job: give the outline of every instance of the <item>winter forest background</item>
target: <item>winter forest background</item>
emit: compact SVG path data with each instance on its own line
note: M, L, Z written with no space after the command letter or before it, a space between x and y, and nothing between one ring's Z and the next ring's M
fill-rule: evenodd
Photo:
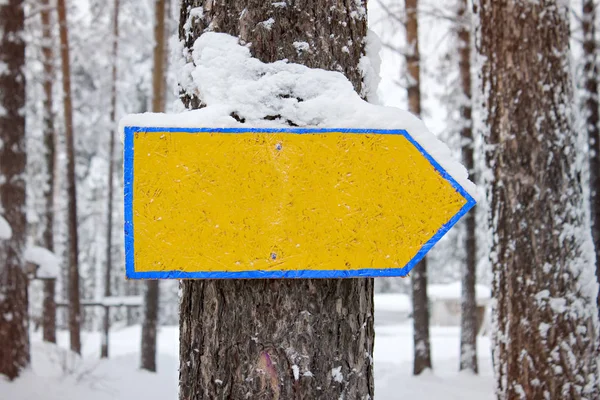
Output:
M2 8L24 6L24 21L26 101L23 111L26 123L26 253L28 269L28 327L30 335L31 367L13 382L0 377L0 399L87 399L173 399L177 397L180 283L172 279L150 284L124 278L122 145L117 132L119 119L127 114L151 111L183 112L178 85L182 54L179 41L182 0L69 0L61 16L61 0L0 0L0 21L16 17ZM470 0L405 0L371 0L368 5L368 27L378 38L367 51L380 51L378 94L368 100L420 114L428 128L448 145L457 160L471 159L470 171L480 195L470 223L465 218L444 237L427 256L427 281L417 269L410 278L375 278L375 393L377 399L424 398L488 399L522 393L522 398L544 398L516 384L502 389L500 364L492 362L492 342L498 358L506 350L501 343L502 317L491 310L498 300L492 294L494 275L492 261L502 257L491 250L498 235L489 222L494 173L485 157L489 147L483 138L491 133L485 91L493 86L475 46L477 35L486 35L485 14L473 14ZM596 76L595 1L568 1L570 50L551 69L570 68L574 88L571 148L564 151L575 166L587 227L593 225L595 190L600 184L594 165L600 168L597 155L587 147L598 138L598 100ZM573 386L556 389L549 398L594 398L598 384L571 348L586 349L586 334L597 329L597 322L590 324L548 316L572 331L569 344L550 342L563 335L544 320L528 319L528 312L514 315L514 322L544 331L544 344L556 358L556 368L567 370L563 359L574 358L567 378ZM0 371L12 379L13 367L5 365L14 335L1 327L12 319L11 308L1 308L7 292L0 293ZM79 289L73 293L74 266L69 240L75 231L78 243L76 258ZM0 256L4 255L1 243L22 227L7 228L0 206ZM571 302L567 291L566 299L530 296L556 310ZM65 106L65 73L69 73L72 108L72 133ZM72 204L69 161L73 168L76 193L76 220L70 219L69 208ZM418 279L429 286L429 299L411 305L414 292L419 291ZM554 1L542 0L535 8L562 15ZM55 291L56 318L48 322L49 294ZM82 320L75 322L69 308L77 297ZM59 33L67 33L70 67L65 69L64 56L65 44ZM331 382L345 382L341 370L331 369ZM524 358L540 369L543 362L523 350ZM593 262L567 278L576 281L586 268L595 273ZM461 303L467 303L470 315L461 319ZM80 343L73 342L73 329L81 329ZM479 44L484 51L495 46L485 40ZM517 277L496 275L496 283ZM584 306L573 314L585 320ZM69 152L69 134L73 140L74 159ZM577 217L566 216L569 224L576 227ZM460 281L471 286L471 293L461 289ZM516 38L506 34L507 47ZM475 238L476 246L469 246L468 236ZM508 1L526 9L519 0ZM59 20L67 18L61 32ZM587 247L587 258L596 256ZM8 35L0 31L6 46ZM0 76L4 72L0 53ZM561 200L566 209L573 204ZM55 287L48 280L56 276Z

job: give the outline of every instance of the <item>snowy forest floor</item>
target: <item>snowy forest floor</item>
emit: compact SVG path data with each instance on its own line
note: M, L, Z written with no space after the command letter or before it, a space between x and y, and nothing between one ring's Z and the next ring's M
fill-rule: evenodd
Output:
M83 337L83 359L76 359L68 356L63 349L68 347L68 336L66 332L59 332L59 347L43 344L38 333L32 335L32 368L14 383L0 381L0 400L125 400L134 399L157 400L176 400L178 395L178 327L167 326L160 329L158 344L157 374L139 371L140 326L134 326L111 332L110 341L110 360L99 361L100 336L96 333L85 333ZM383 321L376 324L375 361L375 399L380 400L393 400L402 398L484 400L493 398L493 373L491 364L490 341L488 337L480 337L478 344L481 375L476 376L466 373L458 373L459 328L450 327L432 327L432 351L434 371L416 377L412 377L412 323L390 324Z

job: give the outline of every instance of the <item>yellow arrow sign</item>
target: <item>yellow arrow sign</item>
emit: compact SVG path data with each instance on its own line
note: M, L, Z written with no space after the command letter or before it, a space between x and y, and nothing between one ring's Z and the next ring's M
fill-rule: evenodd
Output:
M209 129L125 127L125 228L127 277L135 279L180 278L317 278L383 276L405 276L427 252L475 203L474 199L404 130L290 129Z

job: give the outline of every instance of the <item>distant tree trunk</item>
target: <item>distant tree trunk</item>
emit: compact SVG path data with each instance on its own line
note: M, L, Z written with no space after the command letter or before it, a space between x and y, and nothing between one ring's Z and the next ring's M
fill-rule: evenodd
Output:
M157 280L151 280L146 283L146 288L144 302L144 316L142 330L141 355L141 368L152 372L156 372L156 352L157 334L158 316L159 294L159 285Z
M572 109L573 97L569 61L569 17L567 3L554 0L531 1L521 0L480 0L477 7L480 20L479 50L483 57L483 90L489 131L485 134L487 164L493 174L490 191L491 209L490 219L494 233L492 252L494 310L494 364L496 372L498 399L598 399L597 342L598 329L597 290L591 235L583 204L580 175L581 167L576 161L577 151Z
M165 20L166 4L166 0L155 0L155 21L154 38L155 42L153 58L153 87L152 112L165 112L165 99L166 81L165 83L166 47Z
M600 284L600 132L599 123L600 119L599 110L597 68L595 24L596 8L593 0L583 0L582 27L584 39L583 45L584 55L584 96L585 100L584 111L589 147L590 199L592 234L595 246L596 262L596 276ZM600 311L600 293L596 300Z
M80 326L81 322L78 260L77 202L76 193L75 158L73 127L73 119L71 87L68 30L65 0L57 0L57 6L60 34L64 111L65 129L65 136L67 160L68 224L69 246L69 283L68 287L69 297L69 318L70 346L71 350L77 353L81 353Z
M150 280L146 282L146 287L144 307L144 315L142 331L141 368L149 371L156 372L156 349L159 299L159 280ZM166 7L165 0L155 0L155 44L153 58L153 89L152 112L164 112L165 104L165 41L165 15Z
M476 246L476 213L472 211L464 217L466 231L465 236L465 244L466 260L462 274L461 319L460 370L470 370L474 373L478 373L477 350L477 335L478 331L477 314L477 304L475 288L476 278L477 251ZM462 126L461 132L462 144L462 160L470 175L471 180L475 181L474 160L474 141L472 123L472 111L471 100L472 96L471 77L471 15L468 9L468 0L459 0L457 13L459 65L462 100L460 104L460 110Z
M414 342L414 354L413 375L419 375L423 370L432 368L430 346L429 323L429 313L427 289L427 259L423 258L421 262L414 268L411 274L413 310ZM409 111L420 117L421 113L420 68L419 40L418 35L418 0L405 0L406 23L406 38L408 46L406 61L408 73L408 93Z
M25 119L23 110L26 103L24 70L25 66L24 19L24 3L18 0L0 3L0 82L0 213L12 228L12 237L7 240L0 239L0 375L5 375L10 380L15 379L30 361L28 327L28 304L27 279L24 272L25 262L23 255L26 238L26 184L25 180L26 158Z
M373 279L185 280L181 282L180 325L180 400L193 400L220 398L293 399L365 399L374 397L372 360L373 348ZM316 0L305 6L250 0L211 2L199 0L182 0L179 35L187 49L191 49L195 40L208 28L238 36L245 43L251 43L250 52L264 63L284 59L293 62L344 73L360 94L362 85L359 61L364 52L367 23L364 1L339 2ZM183 92L182 99L188 108L199 108L202 103L201 95ZM311 51L298 52L293 43L298 41L307 42ZM193 7L204 6L202 16L189 16ZM270 29L263 28L259 23L270 18L274 21ZM189 32L185 22L191 23Z
M105 271L104 294L105 298L111 296L112 249L112 224L114 188L114 160L115 134L113 129L109 133L108 165L109 164L107 182L108 189L107 216L106 249L105 259L106 265ZM113 36L112 59L111 107L110 112L111 128L117 129L116 114L117 88L117 74L118 52L119 30L119 13L120 5L119 0L115 0L113 12ZM109 352L110 307L104 307L103 328L103 337L101 345L101 358L108 358Z
M55 156L55 129L53 105L54 59L51 18L49 0L40 0L42 29L42 52L44 73L43 78L43 132L46 155L46 169L48 176L47 187L44 188L45 206L45 218L43 230L43 247L54 252L54 236L53 232L55 207L54 202L55 185L54 180ZM48 342L56 343L56 312L55 293L56 279L48 279L44 281L43 312L43 339Z

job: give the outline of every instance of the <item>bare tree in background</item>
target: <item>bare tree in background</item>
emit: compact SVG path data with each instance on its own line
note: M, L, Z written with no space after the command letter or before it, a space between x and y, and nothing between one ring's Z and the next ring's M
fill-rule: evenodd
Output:
M67 159L67 186L68 202L69 272L68 292L69 296L69 318L70 346L71 350L81 354L80 322L81 324L79 282L78 251L77 208L74 141L73 132L73 113L71 89L71 76L67 18L65 0L57 0L57 7L60 30L60 36L62 71L63 97L65 128L65 136Z
M222 398L338 399L374 398L372 357L374 335L373 324L373 279L355 279L184 280L181 284L180 321L180 399L191 400ZM277 3L254 0L234 0L227 2L212 2L200 0L182 0L179 35L188 51L196 40L208 28L238 36L244 43L251 43L250 52L264 63L283 59L317 68L336 69L345 74L359 94L363 85L359 62L365 51L365 39L367 32L366 1L333 2L328 0L314 0L309 7L281 6ZM202 93L182 92L182 100L189 109L202 107ZM297 40L310 43L310 52L298 52L294 44ZM301 371L312 371L311 377L294 378L292 363ZM270 29L258 28L267 18L272 18ZM331 370L339 365L339 380L333 380ZM203 13L190 15L195 7L203 7ZM296 355L290 356L288 351L301 348ZM320 39L326 31L328 40Z
M414 357L413 372L415 376L427 369L432 368L430 345L429 322L429 313L427 289L427 259L423 258L416 266L411 274L413 313L414 335ZM405 0L405 19L407 50L405 55L408 74L408 93L409 111L420 117L421 111L420 64L418 29L418 0Z
M144 307L144 316L142 330L141 368L154 372L156 371L156 349L159 299L159 280L150 280L146 282L146 287ZM153 89L152 112L164 112L165 104L165 69L166 59L165 55L166 51L165 15L166 5L166 0L155 0L155 44L153 58Z
M119 31L119 14L120 4L119 0L115 0L113 11L113 33L111 93L110 118L112 130L109 133L108 166L107 186L108 190L107 197L107 223L106 242L104 296L107 297L111 296L112 253L113 204L114 190L114 166L115 130L117 129L116 114L117 90L117 73L118 53ZM103 335L101 347L101 358L108 358L109 352L110 307L104 307L103 326Z
M0 375L5 375L10 380L15 379L30 362L28 326L28 305L27 278L24 272L25 261L23 255L26 238L26 190L25 186L26 152L24 107L26 101L24 68L25 64L25 44L23 39L24 23L24 5L22 0L12 0L0 2L0 47L0 216L13 228L9 239L0 239Z
M54 176L56 152L56 136L54 116L53 82L55 78L54 65L54 46L52 33L51 10L49 0L40 0L40 11L42 27L42 49L43 75L43 134L45 151L46 171L48 179L47 185L44 189L45 207L45 215L43 221L43 247L54 252L54 220L55 206L54 201L55 183ZM56 279L45 279L43 283L44 287L43 306L43 339L48 342L56 343L56 308L55 297Z
M480 19L478 49L482 56L483 95L488 130L485 134L487 165L493 175L489 191L491 203L490 221L494 234L492 253L494 312L494 364L498 399L598 399L598 312L596 301L598 293L589 223L585 214L580 175L582 166L577 163L577 138L573 126L573 95L569 61L569 17L568 2L553 0L479 0L476 6Z
M478 374L477 345L478 322L477 318L476 279L477 256L476 237L476 211L471 211L464 216L465 231L465 246L466 260L462 274L461 319L460 370L468 370ZM468 0L458 0L456 16L459 62L459 73L461 90L460 111L462 123L461 131L462 147L462 161L469 173L471 180L476 181L474 166L474 141L472 117L471 53L471 13L468 8Z

